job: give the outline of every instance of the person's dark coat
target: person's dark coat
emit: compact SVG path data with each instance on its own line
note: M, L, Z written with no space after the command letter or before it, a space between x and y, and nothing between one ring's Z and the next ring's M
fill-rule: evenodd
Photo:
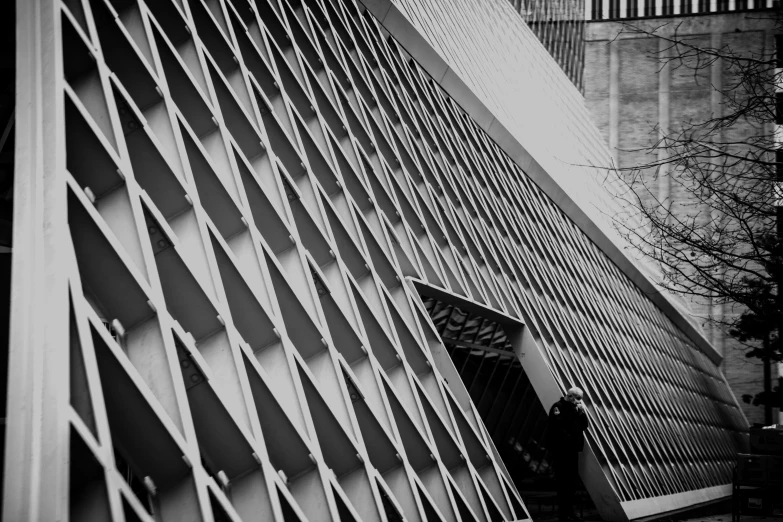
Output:
M584 440L583 433L588 427L589 422L586 414L578 410L576 406L563 397L550 408L549 415L549 422L547 436L549 450L556 452L581 452L584 446Z

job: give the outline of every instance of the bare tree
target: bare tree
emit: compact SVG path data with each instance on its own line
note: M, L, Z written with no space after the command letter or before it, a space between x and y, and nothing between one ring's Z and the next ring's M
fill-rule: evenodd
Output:
M783 152L776 129L783 110L777 84L782 81L774 48L742 53L728 45L714 48L697 44L701 41L679 34L677 26L653 26L626 22L621 33L660 39L664 43L655 57L663 67L692 71L694 81L710 81L709 70L718 63L729 80L711 87L720 97L721 114L712 114L699 121L681 121L667 129L655 127L656 141L647 151L652 159L645 164L619 169L620 194L630 215L615 217L617 230L633 245L662 269L662 286L677 293L704 298L733 308L738 314L713 320L747 347L746 355L764 361L766 386L755 395L742 397L748 402L765 406L767 422L771 421L771 407L783 407L783 383L771 388L770 364L783 360L781 332L783 325L783 195L779 192L783 179ZM663 176L678 198L661 197L655 187ZM772 18L779 29L780 12L747 15Z

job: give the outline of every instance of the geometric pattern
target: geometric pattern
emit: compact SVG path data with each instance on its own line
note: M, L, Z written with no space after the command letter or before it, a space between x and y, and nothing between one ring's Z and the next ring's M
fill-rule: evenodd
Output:
M584 97L566 76L539 39L508 0L374 0L367 2L368 7L421 64L489 135L556 201L561 202L560 193L565 192L600 228L618 203L607 195L603 185L606 180L605 166L611 164L611 155L584 104ZM545 172L543 176L527 162L531 155ZM427 51L420 53L417 40L425 39ZM430 59L432 54L442 57L442 62ZM603 211L592 212L595 205ZM419 37L409 37L410 32Z
M419 292L431 288L525 326L553 383L585 387L592 425L587 439L620 503L729 483L735 436L744 428L742 417L717 368L424 72L361 5L352 1L224 0L41 0L57 10L51 34L58 49L53 93L55 146L64 146L63 161L53 167L44 192L68 209L55 270L67 280L67 306L62 309L68 335L42 357L65 355L67 404L57 414L56 435L40 444L54 452L67 447L63 496L52 494L73 520L520 520L530 518L465 386L443 376L454 368ZM11 352L8 470L14 470L14 356ZM7 480L5 515L28 509ZM17 323L13 335L34 335L33 326Z
M659 0L625 0L618 2L612 2L605 0L586 0L585 17L589 21L635 18L722 13L738 11L773 9L774 5L773 0L740 0L733 2L722 0L715 1L703 0L682 0L671 2Z
M584 48L585 8L584 1L572 2L561 1L557 2L537 0L511 0L514 9L518 11L527 24L540 40L580 92L583 88L584 58Z

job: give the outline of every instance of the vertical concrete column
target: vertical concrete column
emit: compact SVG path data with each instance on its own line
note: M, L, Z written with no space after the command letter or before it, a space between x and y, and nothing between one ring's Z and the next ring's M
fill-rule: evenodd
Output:
M723 110L722 94L723 64L721 59L717 59L711 65L711 114L713 118L718 118L722 116ZM712 344L721 355L725 355L724 337L722 331L711 323L710 328L709 337ZM724 312L724 305L719 303L714 305L711 298L710 303L710 309L711 319L719 320L722 319ZM722 44L722 33L716 32L711 34L711 47L718 50ZM715 220L720 218L718 211L712 209L710 219ZM722 136L715 136L719 141Z
M17 0L16 118L15 145L14 222L10 328L8 365L9 369L2 520L32 522L47 520L67 520L69 426L67 422L69 391L69 317L67 269L63 262L70 240L67 225L64 124L63 73L59 3L48 0Z
M619 59L619 51L620 39L612 39L609 44L609 144L609 148L615 164L619 166L618 137L620 97L619 88L619 76L620 72Z
M658 39L658 55L660 59L664 61L660 69L658 76L658 106L659 138L666 136L670 130L670 90L671 66L667 59L670 55L670 43L663 39ZM660 167L658 175L658 199L662 203L670 206L670 189L669 166L665 164ZM668 157L668 152L665 147L658 150L658 161L663 163Z

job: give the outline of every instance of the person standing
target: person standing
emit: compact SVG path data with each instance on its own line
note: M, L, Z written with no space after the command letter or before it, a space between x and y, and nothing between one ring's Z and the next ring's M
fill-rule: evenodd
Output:
M573 506L574 493L579 483L578 470L578 454L583 450L584 444L583 434L589 424L586 409L582 401L584 393L579 387L573 387L568 390L567 394L552 406L549 412L548 438L548 448L554 469L557 489L558 509L558 514L560 522L566 522L579 520L574 513Z

